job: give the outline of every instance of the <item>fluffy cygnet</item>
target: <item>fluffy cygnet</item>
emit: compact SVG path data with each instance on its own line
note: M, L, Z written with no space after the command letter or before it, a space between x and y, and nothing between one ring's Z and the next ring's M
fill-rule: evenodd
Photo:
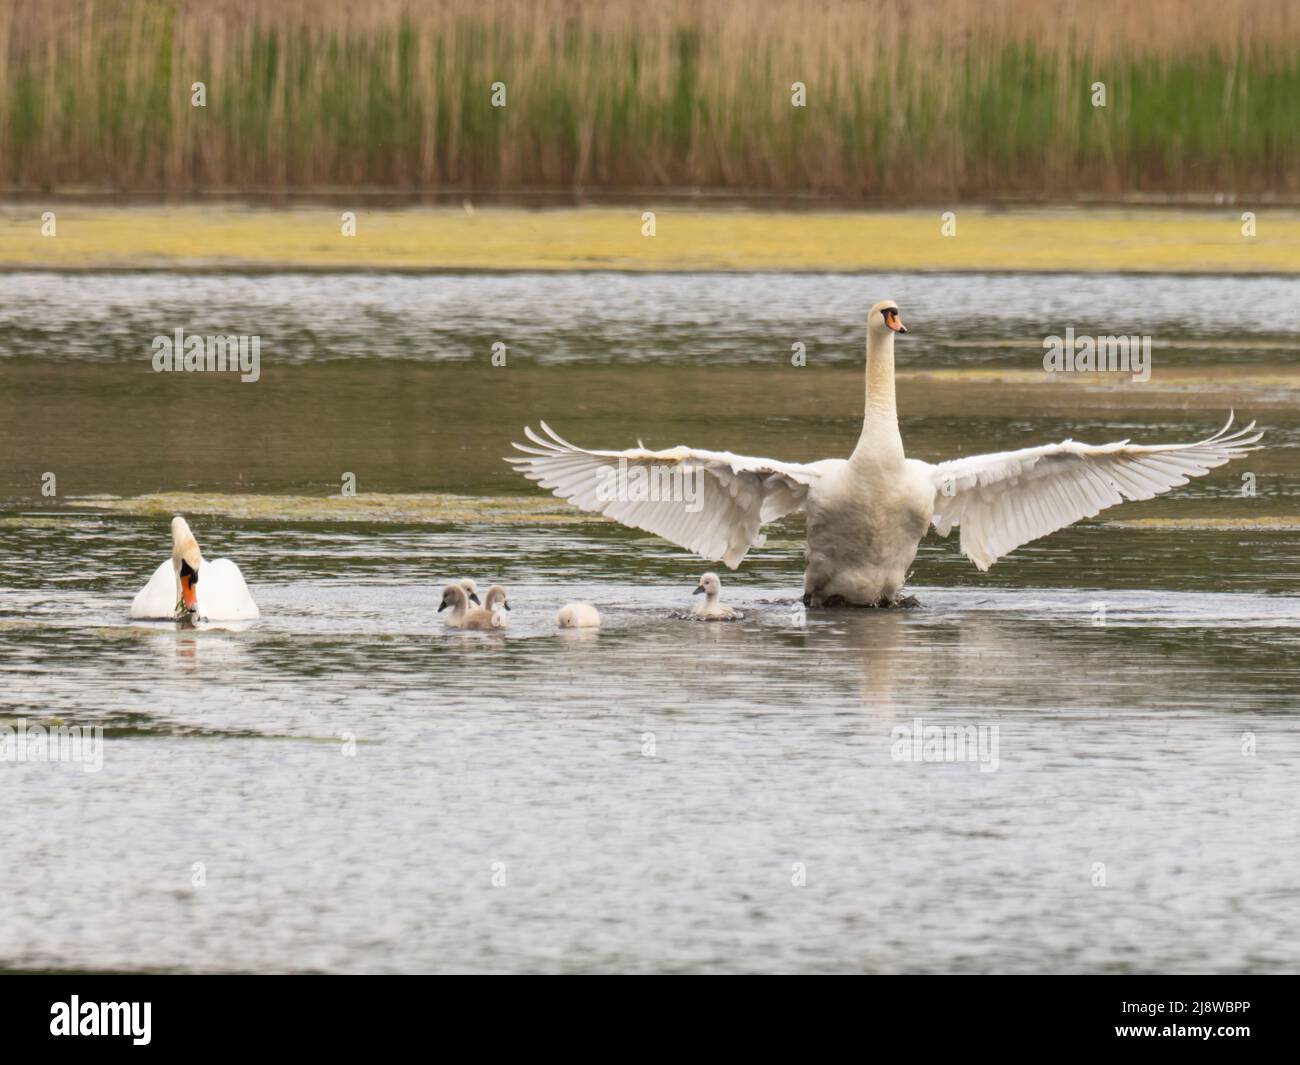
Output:
M695 604L691 611L692 618L704 620L734 620L741 616L738 611L720 602L721 582L716 574L709 572L702 576L693 594L705 594L705 602Z
M510 611L506 590L501 585L493 585L486 594L486 599L482 605L469 611L464 622L463 628L478 630L503 629L507 627L507 622L501 610Z
M601 617L596 607L587 603L569 603L562 607L556 615L556 625L561 629L580 628L593 628L601 626Z
M461 583L447 585L444 589L438 612L450 609L450 613L444 618L444 625L448 628L463 628L470 608L469 594Z

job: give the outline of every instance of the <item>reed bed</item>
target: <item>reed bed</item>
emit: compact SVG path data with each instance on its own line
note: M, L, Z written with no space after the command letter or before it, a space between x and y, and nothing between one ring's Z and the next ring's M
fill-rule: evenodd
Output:
M370 189L403 193L711 189L736 194L812 195L851 201L1206 195L1291 197L1300 191L1300 7L1289 0L874 0L740 0L578 3L573 0L320 0L0 0L0 184L11 191L99 189L150 194ZM806 107L791 106L794 82L806 84ZM191 106L195 81L206 86L206 107ZM1094 82L1106 85L1106 107L1092 106ZM495 82L505 83L506 107L492 106Z

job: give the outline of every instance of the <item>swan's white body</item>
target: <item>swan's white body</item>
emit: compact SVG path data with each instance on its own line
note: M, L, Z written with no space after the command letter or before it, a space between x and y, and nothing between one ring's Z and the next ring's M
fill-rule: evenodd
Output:
M524 475L585 510L598 511L626 525L653 532L705 558L737 568L751 547L762 543L761 525L803 508L807 514L806 600L811 604L880 605L900 594L922 537L931 523L942 536L960 525L960 549L983 571L1015 548L1124 501L1149 499L1250 451L1262 435L1249 426L1231 433L1232 417L1218 434L1196 443L1140 446L1125 441L1097 446L1071 441L932 464L906 457L896 421L893 335L904 330L892 300L873 306L868 320L865 416L861 434L851 457L799 464L685 447L653 452L643 446L623 451L588 450L568 443L542 422L544 437L524 428L533 446L514 445L524 455L508 458ZM648 476L666 470L698 481L698 492L679 498L646 498L644 493L612 492L608 488L634 466Z
M205 561L202 571L202 578L197 586L198 616L204 620L219 621L255 620L261 615L237 565L229 559ZM174 569L171 561L164 561L157 569L147 584L134 598L129 616L134 619L148 619L175 618L178 599Z
M259 619L260 612L237 565L228 559L203 560L187 523L180 517L173 519L173 558L160 564L146 585L134 598L130 612L131 619L176 619L181 598L179 579L181 558L189 560L199 574L194 587L197 604L194 613L199 619L209 621L246 621Z
M807 513L805 592L820 601L837 597L851 603L872 603L893 598L901 591L918 548L933 515L934 491L923 463L901 457L894 461L877 463L840 461L809 487L803 506Z

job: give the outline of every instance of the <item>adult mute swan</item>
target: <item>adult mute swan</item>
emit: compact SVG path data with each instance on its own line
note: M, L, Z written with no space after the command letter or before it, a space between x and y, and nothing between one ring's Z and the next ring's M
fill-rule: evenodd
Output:
M1252 433L1255 423L1231 433L1232 417L1220 432L1195 444L1132 445L1127 440L1098 446L1072 441L931 464L905 456L897 421L894 372L894 337L905 332L896 301L885 300L872 307L868 317L865 412L861 434L850 458L790 463L680 446L660 451L640 447L621 451L591 450L571 445L542 422L543 437L524 427L532 446L514 444L523 455L507 458L523 475L584 510L596 511L735 569L751 547L761 543L760 526L803 508L808 518L804 601L811 606L888 605L899 595L921 539L931 523L942 536L960 525L960 549L983 571L1017 547L1127 500L1147 500L1252 450L1262 433Z
M130 612L131 619L160 619L188 615L207 621L233 621L254 620L261 616L237 565L228 559L204 560L192 531L184 518L177 516L172 519L172 559L162 562L147 584L134 598Z

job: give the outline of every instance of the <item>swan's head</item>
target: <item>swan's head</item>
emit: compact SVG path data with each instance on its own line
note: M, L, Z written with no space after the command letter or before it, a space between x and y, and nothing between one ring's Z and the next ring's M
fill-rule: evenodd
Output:
M898 304L893 300L883 300L874 305L869 312L868 331L882 335L890 331L898 333L908 333L901 320Z
M475 581L470 578L464 578L459 583L461 587L465 590L469 600L475 604L481 604L477 594L477 586Z
M508 602L506 590L501 585L493 585L488 591L483 605L490 611L499 605L508 611L511 609Z
M710 572L704 574L700 579L698 587L694 590L693 594L705 594L711 598L719 595L721 586L720 580L715 573Z
M171 527L173 544L173 563L177 580L177 598L186 611L194 611L197 607L197 586L202 559L198 544L186 520L182 517L177 516L172 519Z
M468 609L469 595L461 583L447 585L444 589L438 611L442 613L443 609L452 608L456 612L463 612Z

